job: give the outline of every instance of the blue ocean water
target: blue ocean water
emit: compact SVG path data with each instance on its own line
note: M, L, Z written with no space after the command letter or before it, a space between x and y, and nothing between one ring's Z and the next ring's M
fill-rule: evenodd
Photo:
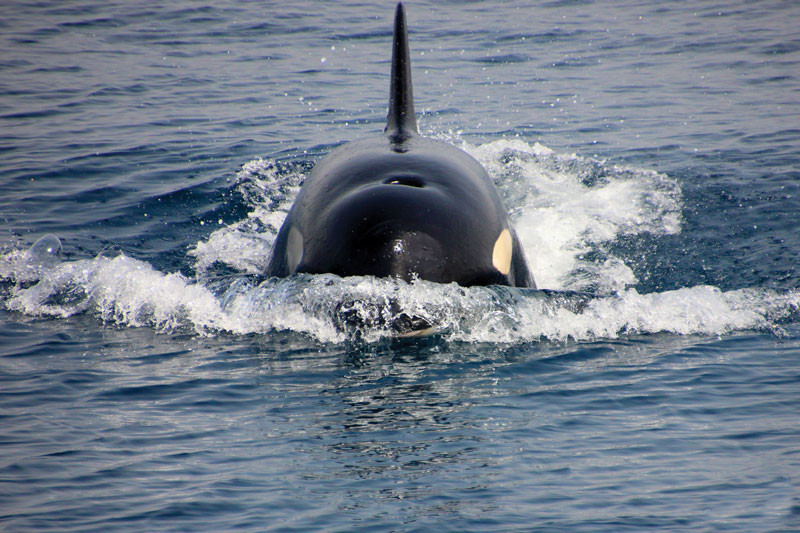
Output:
M485 165L510 210L541 292L315 275L272 281L260 276L278 227L309 170L331 147L381 131L386 112L393 3L325 2L111 2L43 0L0 4L0 446L0 529L7 531L266 531L781 531L800 530L800 224L800 5L792 1L615 2L407 2L416 102L422 132L464 148ZM419 340L396 339L387 328L355 326L339 315L346 301L369 323L389 312L389 299L439 325L439 334Z

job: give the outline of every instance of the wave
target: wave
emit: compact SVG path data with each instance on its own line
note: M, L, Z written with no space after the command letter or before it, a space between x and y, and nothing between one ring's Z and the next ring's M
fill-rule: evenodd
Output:
M356 338L371 342L397 335L397 321L406 316L432 325L438 333L451 341L505 343L541 341L586 340L662 332L681 334L723 334L742 329L776 330L783 321L796 318L800 307L800 291L778 292L765 289L746 289L724 292L714 287L702 286L642 295L632 288L613 295L599 297L571 291L523 290L505 287L462 287L457 285L365 277L340 278L333 275L307 276L263 280L245 275L216 278L202 283L177 273L160 273L147 263L121 254L112 258L101 256L94 259L66 262L34 275L38 265L19 260L14 267L19 280L40 277L33 285L13 287L5 301L6 309L32 315L66 317L80 313L95 313L103 322L134 327L148 326L163 330L190 329L200 334L263 334L279 331L299 332L322 342L342 342ZM5 257L4 278L9 276L9 257Z
M451 341L505 343L594 339L663 332L678 334L722 334L741 329L779 330L781 324L797 319L800 291L777 291L755 288L725 291L707 285L649 294L638 293L634 272L612 250L612 243L623 235L670 235L681 231L681 191L678 183L667 175L644 169L628 168L555 152L541 145L506 139L475 146L460 144L483 163L495 181L510 210L540 290L493 287L466 288L451 284L327 275L269 279L260 278L278 230L305 177L308 166L259 159L246 163L236 176L235 190L251 209L244 219L216 230L189 251L186 274L160 272L148 263L122 254L62 262L58 237L47 235L26 250L10 250L0 255L1 298L7 310L38 316L66 317L81 313L95 314L105 323L165 330L188 329L203 335L230 334L263 334L288 330L326 343L358 339L370 342L429 328Z

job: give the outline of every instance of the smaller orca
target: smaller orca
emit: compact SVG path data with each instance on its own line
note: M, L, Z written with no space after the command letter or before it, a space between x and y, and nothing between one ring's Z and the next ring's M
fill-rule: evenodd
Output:
M398 3L395 16L389 109L384 135L343 145L334 150L316 165L304 183L277 236L266 271L267 276L284 277L297 273L392 277L408 281L415 279L444 283L455 282L463 286L500 285L536 288L521 246L511 225L500 197L484 168L471 156L449 144L423 137L418 133L413 102L410 59L404 5Z

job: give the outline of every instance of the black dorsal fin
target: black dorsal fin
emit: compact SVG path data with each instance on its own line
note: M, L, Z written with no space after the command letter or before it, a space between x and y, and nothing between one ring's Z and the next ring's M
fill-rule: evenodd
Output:
M418 133L414 109L410 58L405 14L402 2L397 5L395 17L391 74L389 108L385 132L394 142L401 142Z

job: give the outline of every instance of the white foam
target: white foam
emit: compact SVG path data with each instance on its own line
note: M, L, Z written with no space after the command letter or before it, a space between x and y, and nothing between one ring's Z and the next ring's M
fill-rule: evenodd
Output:
M239 271L256 274L264 271L273 242L289 210L305 176L301 171L295 170L281 172L275 162L259 158L245 164L236 176L235 189L252 209L244 219L214 231L205 241L200 241L188 253L195 258L194 269L201 274L206 272L216 263L224 264Z
M765 329L769 323L767 316L751 303L755 294L739 291L723 292L707 285L670 291L643 295L631 288L619 294L592 300L579 312L561 308L554 314L542 313L541 308L534 305L525 306L521 311L524 325L521 337L527 340L546 339L567 339L584 340L602 338L616 338L622 335L659 333L692 334L722 334L741 329ZM757 300L761 302L779 299L776 293L763 292L757 295ZM795 303L798 295L794 294Z
M663 174L649 170L607 165L600 161L585 159L575 155L559 155L538 144L531 145L523 141L503 139L478 146L462 145L485 166L504 195L538 287L559 290L590 290L603 293L619 291L638 282L632 270L620 259L607 252L606 246L620 236L646 233L659 234L672 234L680 232L681 191L678 182Z
M263 333L282 330L304 333L323 342L340 342L353 336L372 341L395 335L391 321L402 313L429 321L449 339L456 341L510 343L543 340L583 340L662 332L681 334L722 334L741 329L771 329L775 322L797 313L800 308L800 293L751 289L723 292L713 287L703 286L643 295L631 288L616 295L596 298L556 295L505 288L464 287L419 281L409 284L398 280L363 277L341 278L332 275L296 277L253 284L248 277L234 278L213 290L177 273L163 274L144 262L121 255L63 263L47 271L35 285L14 287L5 303L7 309L27 314L63 317L86 312L97 314L104 322L137 327L146 326L167 330L186 327L204 335L226 332L238 334ZM356 312L345 317L341 311L343 302Z
M187 322L195 325L197 329L214 328L221 318L219 303L212 293L204 287L191 283L181 274L164 274L155 270L147 263L121 255L114 258L99 256L92 260L83 260L64 263L51 270L33 286L26 288L17 288L6 302L7 309L34 315L44 315L65 317L88 310L99 314L103 321L133 326L148 325L164 329L173 329Z
M0 278L4 284L3 303L10 311L63 318L78 313L95 313L102 321L122 325L170 330L187 328L202 334L268 334L275 331L293 331L323 342L340 342L354 337L372 342L395 334L394 321L411 317L434 325L440 333L452 341L510 343L544 340L584 340L663 332L678 334L722 334L741 329L774 329L786 320L795 320L800 308L800 291L779 292L757 288L723 292L714 287L700 286L644 295L629 287L636 282L631 269L604 247L622 235L641 233L668 234L680 231L680 187L667 176L646 170L607 166L602 162L555 154L542 145L502 140L467 149L487 167L510 207L540 287L559 289L599 288L595 296L493 287L474 287L362 277L302 276L258 282L249 274L262 272L274 237L305 176L298 169L280 169L271 161L255 160L244 166L234 187L252 209L245 219L217 230L192 250L198 275L195 280L176 273L161 273L145 262L122 255L61 263L60 246L56 237L47 236L27 250L13 250L0 254ZM241 274L218 279L201 275L219 262Z

